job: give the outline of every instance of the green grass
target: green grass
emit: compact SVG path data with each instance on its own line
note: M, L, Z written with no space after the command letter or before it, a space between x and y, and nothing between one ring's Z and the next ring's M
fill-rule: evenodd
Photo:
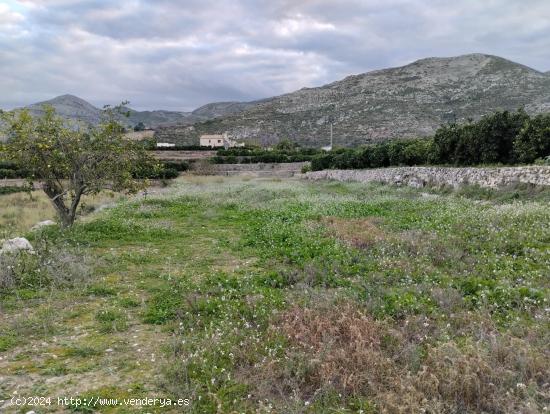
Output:
M9 395L22 376L37 372L44 381L20 384L27 392L38 386L43 392L91 395L99 389L102 395L157 396L192 399L188 412L290 412L331 413L396 411L467 412L503 412L544 407L544 383L548 378L548 308L550 248L550 210L545 190L513 188L493 192L475 188L422 192L416 189L346 183L312 183L293 180L250 180L189 177L159 196L123 202L64 232L52 227L41 234L52 243L82 250L95 261L90 281L27 291L20 287L0 298L4 314L0 320L0 367L12 382L0 386L1 395ZM103 407L101 412L116 412L116 407ZM45 380L52 376L62 379L53 383ZM80 386L74 386L82 378L89 378Z

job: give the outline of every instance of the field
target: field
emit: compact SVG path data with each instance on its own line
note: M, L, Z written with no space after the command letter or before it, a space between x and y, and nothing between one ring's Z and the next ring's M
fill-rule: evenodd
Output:
M295 179L260 179L185 176L157 194L120 200L114 207L88 215L67 232L51 227L35 233L27 230L33 222L49 217L41 203L15 219L39 254L19 257L8 267L0 267L0 379L0 400L10 401L12 395L119 399L94 406L4 407L7 412L62 412L68 408L79 412L132 413L138 409L120 403L124 398L161 397L190 399L186 407L143 407L141 412L244 413L471 413L545 412L550 403L549 299L550 277L550 211L547 192L495 192L468 187L460 192L332 182L306 182ZM2 202L24 194L0 196ZM0 218L0 227L16 213Z

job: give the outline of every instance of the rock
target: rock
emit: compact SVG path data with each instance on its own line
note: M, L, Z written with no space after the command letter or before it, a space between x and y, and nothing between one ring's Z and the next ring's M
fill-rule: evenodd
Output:
M42 221L34 225L31 229L32 230L37 230L43 227L54 225L56 225L56 223L54 221L50 220L44 220L46 221Z
M388 184L401 185L405 184L419 189L428 185L439 186L450 186L457 188L466 184L475 184L482 187L491 188L522 183L540 186L550 186L550 166L524 166L522 167L469 167L461 168L439 167L395 167L375 169L349 170L326 170L309 172L303 175L308 180L321 180L326 179L340 181L379 182Z
M15 253L20 251L35 252L31 244L26 238L19 237L18 238L10 239L3 242L2 249L0 249L0 255L8 253Z
M425 182L422 180L415 177L413 177L408 181L408 185L414 188L422 188L425 186Z

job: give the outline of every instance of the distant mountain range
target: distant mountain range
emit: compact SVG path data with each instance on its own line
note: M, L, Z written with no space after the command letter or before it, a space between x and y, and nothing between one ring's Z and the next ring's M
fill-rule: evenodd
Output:
M378 70L358 75L353 75L321 87L303 89L276 97L250 102L221 102L207 104L191 112L129 110L131 116L121 119L130 128L141 122L147 127L156 129L157 141L191 145L196 145L201 134L226 132L238 139L247 139L262 143L272 143L287 138L306 146L323 146L329 142L329 122L333 123L335 145L352 146L389 139L432 135L441 124L479 118L500 109L513 110L523 107L530 113L550 112L550 72L543 73L517 63L495 56L480 54L472 54L449 58L426 58L402 67ZM99 123L101 110L82 99L71 95L62 95L48 101L33 104L27 107L33 114L41 114L43 104L50 104L64 117L94 124Z
M121 121L129 127L132 127L141 122L148 128L154 129L161 126L178 125L186 125L220 116L231 115L242 111L255 104L254 103L232 102L220 102L207 104L191 112L182 112L161 110L145 111L137 111L127 107L130 116L126 117L121 117ZM65 94L49 100L32 104L26 107L33 115L40 115L43 111L44 105L49 105L55 108L57 113L65 118L96 125L101 121L101 109L96 107L83 99L73 95Z

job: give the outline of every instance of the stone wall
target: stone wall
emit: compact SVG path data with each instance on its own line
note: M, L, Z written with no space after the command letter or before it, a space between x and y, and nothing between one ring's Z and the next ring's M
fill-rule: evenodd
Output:
M220 175L242 175L267 176L290 177L300 173L305 164L310 164L307 162L298 162L294 163L265 163L243 164L209 164L207 174Z
M403 167L357 170L328 170L309 172L303 175L304 178L312 180L320 180L324 179L342 181L375 182L380 182L399 185L407 185L415 187L422 187L426 185L447 185L455 187L466 184L476 184L481 186L494 188L516 183L527 183L538 185L550 186L550 166L526 166L524 167L467 168L435 167Z

